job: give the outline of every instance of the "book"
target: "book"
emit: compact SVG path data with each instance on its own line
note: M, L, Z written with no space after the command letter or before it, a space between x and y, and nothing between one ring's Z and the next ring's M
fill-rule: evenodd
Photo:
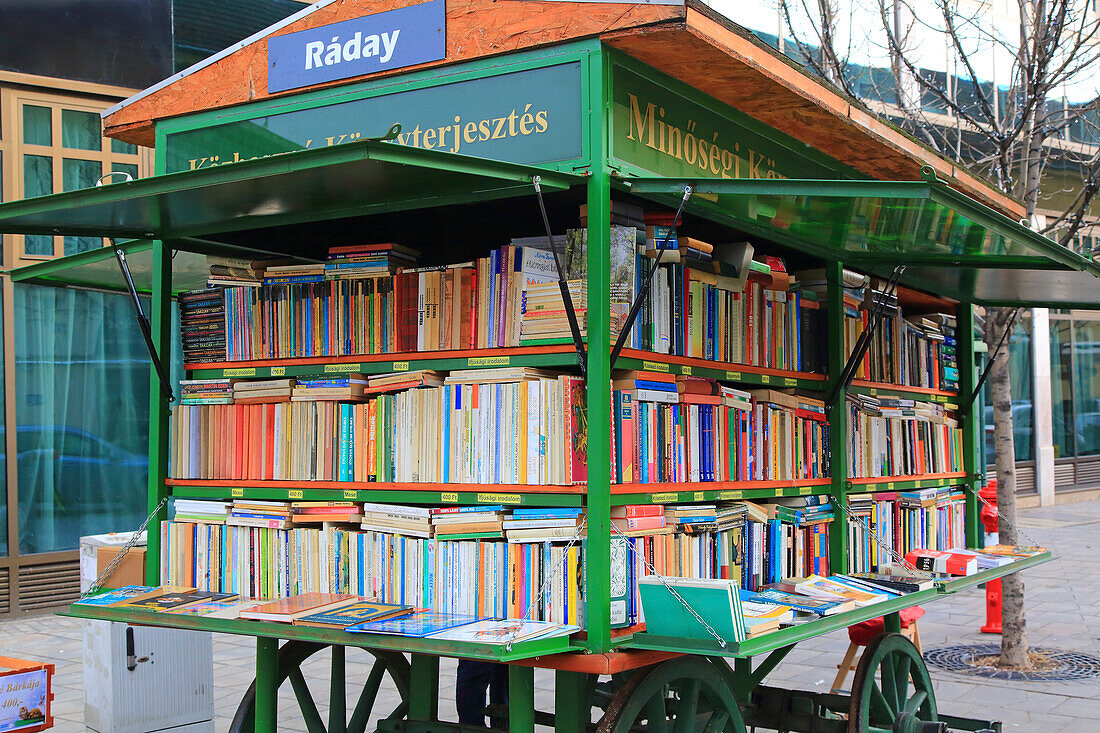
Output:
M223 601L232 599L236 597L234 593L218 593L206 591L185 590L175 591L165 588L159 589L167 592L157 593L136 597L117 606L123 608L143 610L161 611L206 601Z
M406 636L420 638L435 635L447 630L483 620L477 616L426 611L418 611L400 617L369 621L347 627L345 631L352 633L373 633Z
M438 632L431 635L434 640L501 645L536 639L568 635L579 630L578 626L539 621L511 620L480 620Z
M159 589L154 586L130 585L73 601L75 605L104 606L112 606L130 602L152 594Z
M789 593L774 589L766 589L743 596L748 600L787 606L799 612L814 614L818 616L827 616L852 610L856 607L854 601L848 600L829 600L813 598L799 594Z
M969 576L978 571L978 563L976 555L958 552L933 550L925 548L920 548L911 551L905 555L906 561L918 569L950 574L954 576Z
M739 593L735 583L729 580L694 579L647 576L638 581L648 632L659 635L714 640L712 632L729 641L742 642L748 637ZM696 615L701 616L708 626L700 622Z
M297 618L336 608L348 601L353 600L354 596L343 594L319 593L306 593L301 595L293 596L243 610L238 614L241 619L261 620L290 623Z
M361 599L316 613L294 618L292 623L296 625L324 628L336 628L341 629L371 621L378 621L405 615L414 611L412 606L387 604Z

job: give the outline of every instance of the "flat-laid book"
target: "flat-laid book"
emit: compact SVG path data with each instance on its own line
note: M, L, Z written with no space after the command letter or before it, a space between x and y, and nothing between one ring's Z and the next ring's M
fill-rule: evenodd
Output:
M402 616L370 621L347 627L345 631L355 633L373 633L421 638L434 635L450 629L483 620L478 616L427 611L419 611Z
M153 586L130 585L75 601L74 605L107 606L114 606L129 602L137 598L153 594L159 589Z
M409 614L415 609L411 606L389 604L368 600L358 600L350 603L339 605L334 608L293 619L293 624L312 627L345 629L351 626L365 622L386 619Z
M711 630L725 640L740 642L748 637L737 581L681 578L649 575L639 579L638 585L648 632L656 635L694 638L715 641ZM710 628L701 623L697 615L702 618Z
M463 625L434 634L431 638L451 641L496 644L500 645L535 639L566 635L579 630L578 626L541 621L529 621L516 619L506 620L483 620Z
M290 623L300 617L333 609L351 600L355 600L357 596L345 594L308 593L281 599L241 611L239 617L244 619L272 621Z

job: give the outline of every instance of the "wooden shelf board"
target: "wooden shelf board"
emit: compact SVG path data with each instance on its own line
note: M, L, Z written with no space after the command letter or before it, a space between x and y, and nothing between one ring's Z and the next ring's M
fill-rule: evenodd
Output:
M876 382L856 379L852 382L851 387L856 388L861 391L880 391L894 393L917 395L924 395L932 397L941 397L946 399L936 401L954 401L959 399L959 393L950 391L888 383Z
M752 481L633 484L612 484L611 489L613 506L636 503L677 503L699 501L713 501L794 496L829 493L832 485L832 478L798 481Z
M166 483L176 498L236 498L274 500L330 501L335 500L428 504L500 504L508 506L582 506L585 486L538 486L491 484L393 483L322 481L231 481L168 479Z
M749 381L771 386L800 386L815 389L823 388L827 377L821 374L763 367L752 365L722 362L692 357L662 354L634 349L623 349L617 368L623 368L627 365L644 370L678 374L702 376L729 381Z
M907 489L911 485L917 488L930 487L935 484L942 484L949 481L956 482L965 481L967 474L963 472L946 472L948 473L927 474L911 476L895 476L864 478L853 478L848 481L853 487L864 486L878 486L884 484L903 484Z

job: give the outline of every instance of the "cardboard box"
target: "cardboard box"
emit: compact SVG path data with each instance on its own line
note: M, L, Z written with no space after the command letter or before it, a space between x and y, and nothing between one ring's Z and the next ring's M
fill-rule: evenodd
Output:
M92 585L97 577L98 558L97 554L99 547L110 546L119 547L127 543L133 536L134 532L119 532L85 536L80 539L80 557L81 593L86 592ZM138 545L144 546L146 542L145 532L141 532Z
M131 585L144 585L146 547L136 546L130 549L109 577L104 580L103 587L110 588L116 588ZM97 576L102 573L121 551L121 547L102 546L97 549Z

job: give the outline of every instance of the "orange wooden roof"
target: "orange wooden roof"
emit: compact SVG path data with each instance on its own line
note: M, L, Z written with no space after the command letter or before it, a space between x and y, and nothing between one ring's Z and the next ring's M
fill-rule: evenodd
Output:
M733 23L692 0L686 6L579 2L536 2L524 0L447 0L447 57L441 61L318 85L309 89L335 86L587 37L600 37L605 43L809 145L877 180L918 180L921 166L928 165L960 190L1013 217L1023 216L1023 207L976 176L909 137L801 69ZM157 120L259 100L294 95L303 89L271 94L267 91L267 38L414 4L422 0L334 0L305 10L261 34L121 103L104 116L105 135L151 147Z

